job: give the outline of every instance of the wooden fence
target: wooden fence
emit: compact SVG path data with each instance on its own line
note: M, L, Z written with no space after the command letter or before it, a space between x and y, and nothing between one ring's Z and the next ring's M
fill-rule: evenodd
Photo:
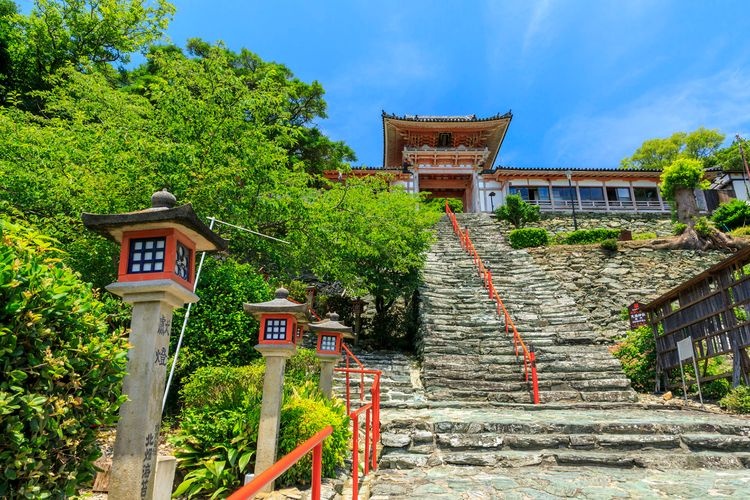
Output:
M746 350L750 344L750 248L745 248L723 261L644 306L653 330L656 342L657 366L656 389L671 387L668 378L669 371L679 366L680 362L677 350L677 342L689 337L692 338L696 361L703 362L700 379L702 383L718 378L731 377L733 386L738 385L743 377L746 384L750 382L750 359ZM731 353L733 364L731 372L715 376L706 376L707 359Z

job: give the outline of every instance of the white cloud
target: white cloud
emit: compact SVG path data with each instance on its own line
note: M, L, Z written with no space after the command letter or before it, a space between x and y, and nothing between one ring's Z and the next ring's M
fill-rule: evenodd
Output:
M616 167L621 159L631 154L645 139L667 136L677 131L690 131L702 126L709 128L717 128L729 136L750 127L750 87L746 84L750 79L750 71L744 69L728 69L714 75L656 89L620 107L612 112L581 114L565 117L549 130L545 137L546 159L553 165L592 167Z
M552 33L551 28L552 24L550 21L552 9L552 2L549 0L541 0L535 4L523 38L522 51L525 55L533 45L538 42L544 43L549 38Z

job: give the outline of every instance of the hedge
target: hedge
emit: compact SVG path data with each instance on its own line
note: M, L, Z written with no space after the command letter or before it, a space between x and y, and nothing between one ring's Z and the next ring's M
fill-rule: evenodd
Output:
M549 235L545 229L539 228L523 228L510 231L508 235L508 240L511 247L517 249L522 248L543 246L548 244L549 240Z

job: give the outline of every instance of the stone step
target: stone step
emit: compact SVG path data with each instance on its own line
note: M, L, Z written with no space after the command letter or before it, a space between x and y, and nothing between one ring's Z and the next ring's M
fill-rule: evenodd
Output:
M643 451L591 450L553 450L545 449L526 451L511 450L489 451L461 451L430 454L399 452L384 452L381 457L379 466L383 469L406 469L420 467L445 465L495 467L561 466L574 467L590 466L624 468L675 468L691 470L696 469L733 470L750 468L750 452L729 453L717 452L693 452L675 449Z
M674 479L684 476L685 471L676 469L630 469L588 466L574 468L561 466L503 468L466 466L437 465L432 467L405 470L381 469L377 471L372 484L372 500L481 498L485 499L508 498L704 498L708 493L735 498L748 497L747 471L743 469L724 470L719 473L714 469L690 469L688 481Z
M664 449L676 449L694 451L707 451L750 452L750 436L727 436L719 434L553 434L522 434L518 433L508 434L486 433L469 434L465 433L447 433L435 435L434 445L441 450L481 450L490 449L531 450L554 449L599 450L617 449L622 450ZM390 440L403 436L402 435L383 435L383 445L387 447ZM396 446L402 448L406 446Z

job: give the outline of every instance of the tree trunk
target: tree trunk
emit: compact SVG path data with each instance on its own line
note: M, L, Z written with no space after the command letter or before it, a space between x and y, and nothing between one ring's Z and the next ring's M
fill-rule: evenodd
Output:
M690 229L695 225L694 219L698 214L698 208L693 189L679 189L675 191L675 201L677 213L677 220L682 223L687 224Z

